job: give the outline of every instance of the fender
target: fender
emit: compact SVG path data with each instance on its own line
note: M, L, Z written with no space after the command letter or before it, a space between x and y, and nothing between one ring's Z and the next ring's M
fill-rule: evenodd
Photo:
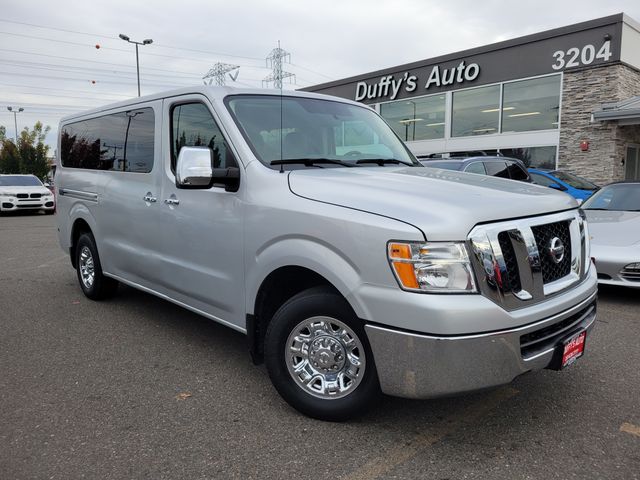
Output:
M293 266L304 267L322 276L329 282L346 298L351 297L350 303L356 314L361 315L365 311L354 299L350 294L354 290L362 283L360 272L345 253L340 251L333 246L323 242L317 238L302 236L288 236L274 239L260 248L256 253L253 265L246 265L246 312L250 315L254 314L256 298L262 284L269 274L281 267Z

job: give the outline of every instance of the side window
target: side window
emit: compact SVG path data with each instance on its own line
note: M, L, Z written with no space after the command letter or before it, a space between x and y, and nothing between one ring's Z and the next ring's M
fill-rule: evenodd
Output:
M153 167L154 155L154 128L155 120L153 110L149 108L126 112L125 142L123 146L125 156L124 161L125 171L143 173L151 172Z
M481 162L473 162L466 167L464 171L470 173L472 173L486 175L486 171L483 163Z
M487 174L491 176L497 176L495 177L505 178L509 179L510 178L506 163L504 162L499 162L484 162Z
M524 181L528 181L529 177L526 171L518 164L514 162L507 162L507 167L509 171L510 178L514 180Z
M154 158L154 133L155 119L152 107L113 114L65 125L61 133L61 159L63 167L126 172L147 173L152 170Z
M214 160L214 168L237 167L237 164L221 132L207 107L201 103L187 103L174 106L171 110L171 167L174 172L180 149L184 146L203 146L212 149Z

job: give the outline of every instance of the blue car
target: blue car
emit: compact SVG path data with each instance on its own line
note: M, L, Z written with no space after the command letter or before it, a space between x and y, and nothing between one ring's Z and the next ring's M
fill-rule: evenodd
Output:
M599 190L600 187L585 179L568 172L560 170L547 170L543 169L529 168L528 171L530 175L532 183L552 188L569 194L581 201L588 199L595 191Z

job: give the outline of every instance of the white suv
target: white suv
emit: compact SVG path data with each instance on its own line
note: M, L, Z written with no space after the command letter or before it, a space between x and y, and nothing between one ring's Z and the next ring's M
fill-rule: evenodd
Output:
M41 181L34 175L0 175L0 213L7 212L13 212L23 210L41 210L48 214L53 214L55 210L55 203L53 193L43 185Z

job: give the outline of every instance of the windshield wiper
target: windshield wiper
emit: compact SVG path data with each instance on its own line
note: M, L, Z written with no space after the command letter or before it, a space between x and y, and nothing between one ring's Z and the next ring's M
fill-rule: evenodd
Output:
M343 166L348 167L352 167L356 165L335 159L323 158L297 158L295 159L288 159L274 160L270 162L270 165L302 164L308 167L313 166L317 164L334 164Z
M380 166L387 164L394 164L413 165L408 163L401 161L397 159L389 158L372 158L370 159L361 159L356 161L356 164L376 164Z

